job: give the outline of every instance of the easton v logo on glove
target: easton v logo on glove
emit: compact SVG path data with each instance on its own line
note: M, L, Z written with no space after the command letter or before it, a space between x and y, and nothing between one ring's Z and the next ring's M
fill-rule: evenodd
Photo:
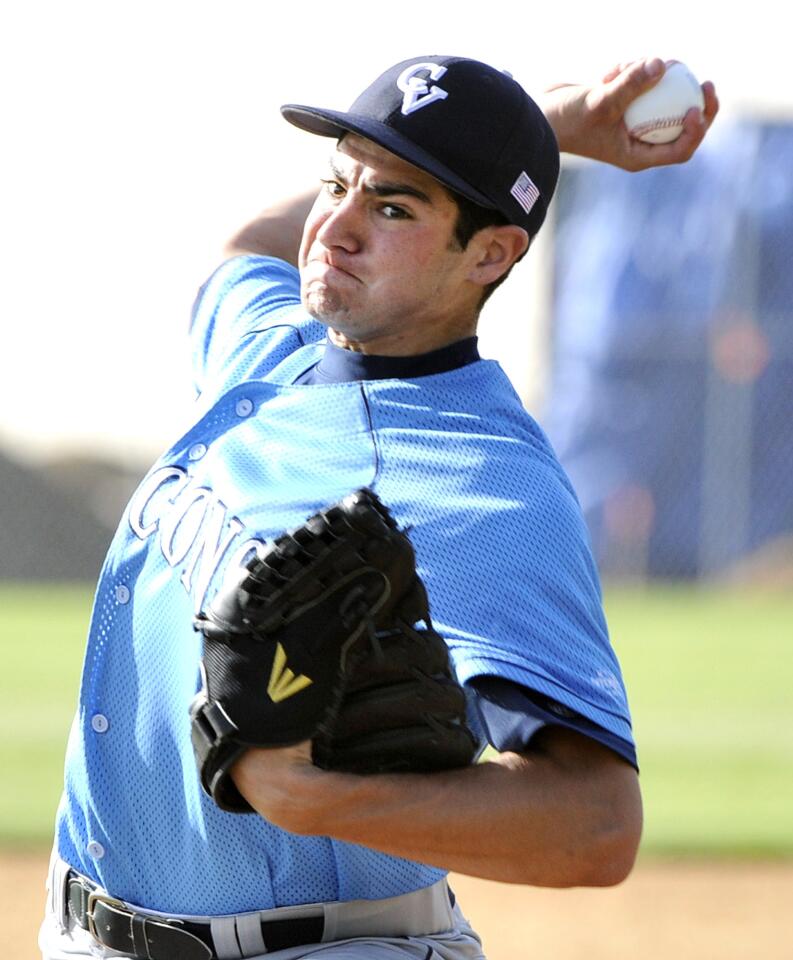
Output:
M287 665L285 652L281 644L277 642L274 660L267 689L267 694L273 702L277 703L301 691L313 682L310 678L302 674L296 677L292 670Z
M203 635L203 687L190 706L192 740L202 785L221 808L233 812L252 812L228 773L247 747L279 747L311 739L313 761L317 766L360 773L407 770L432 770L463 766L473 761L478 744L466 725L466 696L452 672L444 639L432 629L426 591L416 572L413 546L379 499L366 488L308 519L302 526L277 538L263 556L252 558L236 580L222 586L211 605L193 621Z

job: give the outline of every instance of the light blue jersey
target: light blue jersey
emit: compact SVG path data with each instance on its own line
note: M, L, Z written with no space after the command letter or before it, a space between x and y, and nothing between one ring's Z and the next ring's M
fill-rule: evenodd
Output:
M195 425L162 456L135 492L109 551L97 590L77 714L67 750L66 787L57 822L60 857L120 898L161 912L213 915L310 902L390 897L431 885L443 871L326 838L293 836L255 815L224 814L201 792L191 746L188 706L199 686L200 639L191 619L211 598L225 572L287 528L360 486L371 486L411 535L435 624L448 643L461 681L500 676L553 699L626 743L633 743L625 694L603 618L598 580L577 500L543 433L526 413L499 365L487 360L417 379L293 385L320 358L325 329L300 308L297 271L278 260L245 256L228 262L210 279L199 298L192 331L199 412Z

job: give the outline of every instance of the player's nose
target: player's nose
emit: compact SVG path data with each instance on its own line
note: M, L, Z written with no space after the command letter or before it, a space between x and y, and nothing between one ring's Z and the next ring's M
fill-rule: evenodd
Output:
M339 247L349 252L357 252L362 247L364 225L361 211L357 209L353 199L347 196L346 198L325 211L316 234L318 240L326 247Z

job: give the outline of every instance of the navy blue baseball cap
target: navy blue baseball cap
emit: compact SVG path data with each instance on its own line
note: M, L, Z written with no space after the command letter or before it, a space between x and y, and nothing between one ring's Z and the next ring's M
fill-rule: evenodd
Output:
M533 237L544 221L559 175L559 151L555 135L541 109L510 75L478 61L459 57L430 55L403 61L384 72L354 102L347 112L293 104L284 105L280 111L290 123L318 135L339 138L347 132L359 134L435 177L442 184L482 206L501 212L509 223L520 225Z

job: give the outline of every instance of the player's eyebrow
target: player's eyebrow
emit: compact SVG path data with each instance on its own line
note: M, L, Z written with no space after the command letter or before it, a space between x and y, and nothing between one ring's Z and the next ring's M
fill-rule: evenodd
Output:
M379 197L387 197L397 195L405 195L410 196L430 206L433 202L429 195L415 187L407 184L396 182L380 182L375 184L363 184L363 190L368 193L371 193Z
M380 181L370 184L365 182L362 187L364 192L380 197L391 197L397 195L403 195L412 197L428 205L433 205L432 199L427 193L412 185L406 183L394 181ZM334 178L344 185L347 181L343 172L331 159L329 167Z

